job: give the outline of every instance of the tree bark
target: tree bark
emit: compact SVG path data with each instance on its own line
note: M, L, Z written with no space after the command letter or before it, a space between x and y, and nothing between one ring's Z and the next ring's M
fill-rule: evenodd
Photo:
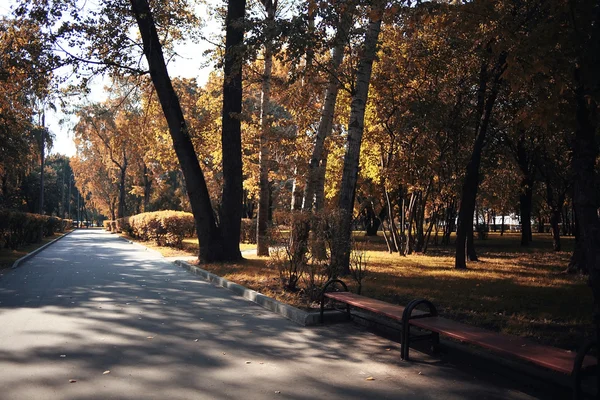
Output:
M532 212L533 190L533 182L526 178L521 182L520 205L521 227L521 246L528 246L532 240L532 233L531 218Z
M143 167L143 181L144 189L143 204L143 208L144 212L149 212L150 210L150 200L152 184L152 180L149 177L149 173L150 173L146 164L144 162Z
M187 191L195 221L196 229L199 241L199 261L204 262L211 262L223 259L223 248L221 238L215 220L207 186L195 152L183 114L179 100L174 90L168 74L160 42L150 8L147 0L129 0L142 38L144 53L149 65L151 78L157 94L168 125L174 148L184 176Z
M344 275L349 273L350 244L352 226L351 225L355 195L356 183L358 175L360 150L364 128L364 118L373 63L375 59L385 2L381 0L373 2L360 60L357 71L355 89L352 97L348 131L348 141L344 161L339 203L341 214L339 232L341 236L332 251L331 262L335 270Z
M576 120L575 139L572 143L573 149L572 160L574 191L574 203L581 247L583 255L584 268L590 272L588 282L593 294L593 320L596 344L600 341L600 221L598 217L598 209L600 205L600 194L598 190L598 177L596 166L599 150L596 136L598 131L598 84L597 75L600 68L600 10L595 2L590 2L591 9L586 9L587 2L581 5L576 2L569 2L573 18L574 30L577 35L575 46L579 52L573 75L573 83L576 107ZM578 21L577 16L583 20L584 26L577 26ZM596 371L597 382L600 386L600 371ZM585 29L582 35L578 29ZM583 9L577 10L578 5Z
M243 198L242 171L241 132L242 92L242 69L244 58L242 46L244 35L244 20L246 0L229 0L227 9L223 93L222 126L223 184L220 215L223 253L222 259L236 261L242 258L239 246Z
M273 52L271 40L267 37L264 49L264 66L262 78L261 107L261 131L259 141L259 194L257 218L257 256L269 256L268 229L270 194L269 181L270 159L270 139L271 123L270 119L272 114L270 101L271 95L271 83L273 59ZM263 3L267 14L266 19L266 24L271 27L274 22L277 0L264 0Z
M336 102L340 86L340 81L338 75L340 66L342 62L344 54L344 49L347 42L355 6L352 0L347 8L341 15L334 40L334 45L330 68L329 80L321 113L321 118L318 127L312 154L309 162L307 175L305 185L303 210L308 211L312 210L315 203L315 195L319 190L320 176L323 175L323 184L324 178L327 153L325 149L325 140L331 134L334 116Z
M466 261L467 241L470 235L472 238L474 212L479 182L479 169L481 161L481 157L493 108L498 92L502 74L504 72L507 54L503 52L500 54L493 72L493 81L489 96L486 98L487 85L489 80L487 62L483 62L481 68L479 81L478 100L478 115L475 132L476 132L476 138L470 159L466 169L466 176L462 187L457 230L455 264L455 268L460 269L467 269ZM470 258L471 259L475 249L471 246Z
M125 217L126 188L126 176L128 164L128 160L125 154L125 151L123 151L124 155L123 156L123 161L119 169L120 174L119 175L119 193L118 214L118 218L122 218Z

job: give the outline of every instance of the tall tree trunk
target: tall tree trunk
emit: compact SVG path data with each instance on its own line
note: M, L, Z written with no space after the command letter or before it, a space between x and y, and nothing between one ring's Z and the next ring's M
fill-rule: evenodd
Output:
M39 204L38 213L43 216L44 212L44 177L45 155L45 143L46 137L45 139L46 134L45 121L45 115L42 110L42 120L40 144L40 183Z
M321 165L319 166L317 183L315 193L315 202L314 207L316 211L322 211L325 207L325 182L327 166L327 161L328 151L326 146L323 152L323 157L321 161Z
M532 233L531 218L532 214L533 192L533 181L527 178L524 178L521 184L520 203L521 229L521 246L528 246L532 240Z
M150 200L152 185L152 181L149 176L150 171L148 169L146 164L144 162L143 167L143 183L144 187L143 204L143 211L145 212L149 212L150 210Z
M418 194L414 190L411 194L411 197L408 209L408 218L407 239L405 245L404 251L403 255L408 255L412 254L414 247L413 227L413 223L415 218L415 211L417 200Z
M403 255L401 247L401 242L397 228L394 220L395 216L393 210L393 205L392 205L389 193L384 182L383 189L387 209L387 213L389 224L388 222L393 248L392 246L393 251L398 251L399 254Z
M125 217L126 188L126 176L128 164L128 160L124 153L123 160L120 170L119 179L119 193L118 214L118 218L122 218Z
M600 68L600 10L596 2L569 2L573 18L574 30L577 36L574 46L580 52L574 68L573 83L576 106L576 120L575 139L572 143L573 149L572 160L574 191L574 202L581 245L583 251L585 267L589 272L588 282L593 294L593 318L596 346L600 341L600 223L598 212L600 201L597 183L599 178L596 169L596 163L599 153L597 140L598 124L598 80L597 75ZM600 371L596 371L596 389L600 391ZM584 21L581 27L577 25L579 21L577 17ZM589 4L590 8L585 7Z
M303 191L299 183L299 179L297 175L298 171L296 166L294 173L295 177L294 175L292 186L291 211L301 211L303 204Z
M364 128L364 118L373 63L376 55L378 41L385 4L384 0L376 0L372 3L369 21L363 46L363 51L357 68L355 89L352 97L348 131L348 141L345 156L339 202L341 213L339 232L341 236L332 251L331 262L335 269L344 275L349 273L349 264L351 241L351 225L355 195L356 183L358 175L360 150Z
M493 108L498 92L502 74L504 72L507 54L503 52L499 57L494 70L493 81L489 96L486 100L486 95L488 80L488 71L487 62L483 62L481 68L479 81L478 100L478 115L475 132L476 132L476 138L471 156L466 169L466 174L461 193L461 201L459 211L456 242L455 269L467 269L466 256L468 235L472 236L474 211L479 182L479 169L481 161L481 157ZM470 251L470 259L473 254ZM474 247L472 251L474 254Z
M241 132L242 92L242 69L244 58L242 46L244 35L244 20L246 0L229 0L227 10L223 93L222 126L223 178L223 187L221 203L222 212L220 215L223 253L222 258L229 260L238 260L242 258L239 246L243 197L242 172Z
M130 0L132 10L139 28L143 43L143 50L149 65L151 78L159 99L164 114L167 121L175 152L178 158L186 184L187 191L195 221L196 229L199 241L199 261L204 262L211 262L224 259L232 255L223 252L223 244L215 220L207 186L194 149L180 103L168 74L160 42L150 8L147 0ZM229 1L230 6L238 2ZM231 109L227 108L228 117ZM226 164L224 155L224 171ZM231 210L234 214L236 210Z
M520 194L519 198L521 223L521 246L527 246L532 240L532 229L531 225L532 209L534 178L533 173L532 156L526 147L526 134L525 130L521 130L517 146L516 153L517 163L523 175L521 182Z
M355 6L352 0L340 17L334 41L328 85L325 92L325 96L320 120L310 161L309 160L308 171L306 177L303 210L308 211L312 210L315 200L315 195L319 190L320 177L323 176L323 184L327 154L325 147L325 140L331 134L334 116L336 102L340 86L340 82L338 74L344 55L344 49L348 40L349 31L352 23L353 15Z
M561 213L565 197L565 193L559 193L558 197L559 198L555 199L554 193L550 179L547 179L546 184L546 191L547 203L550 208L550 219L551 231L553 239L553 251L561 251L560 233L559 225L561 218Z
M262 78L261 107L261 128L259 144L259 194L257 218L257 256L269 256L268 229L270 193L269 173L270 167L271 112L271 85L273 58L273 52L271 40L267 39L264 49L264 66ZM271 27L274 22L277 0L262 0L267 14L266 19L267 26Z

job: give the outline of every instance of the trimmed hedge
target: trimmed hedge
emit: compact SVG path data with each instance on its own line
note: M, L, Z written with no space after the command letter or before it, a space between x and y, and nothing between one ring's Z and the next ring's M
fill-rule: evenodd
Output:
M51 236L56 232L63 232L72 227L72 221L55 217L8 210L0 210L0 243L1 247L15 249L31 243L36 243L41 240L40 233L46 236Z
M195 222L192 213L176 211L159 211L139 214L129 217L121 218L114 221L104 221L104 226L107 231L118 233L126 233L135 238L144 241L153 240L160 246L182 247L183 238L195 236Z

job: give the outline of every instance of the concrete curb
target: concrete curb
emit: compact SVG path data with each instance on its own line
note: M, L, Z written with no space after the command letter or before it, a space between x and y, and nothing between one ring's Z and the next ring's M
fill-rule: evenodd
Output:
M279 314L300 325L305 326L311 326L320 324L318 312L307 312L291 306L282 303L253 290L244 287L189 263L181 260L176 260L174 263L206 281L230 290L236 294L269 310ZM346 319L345 314L335 311L325 311L327 322L338 319L341 316Z
M36 249L15 261L11 267L11 269L15 269L19 267L23 262L29 259L46 248L65 237L75 231L75 229L71 230L73 231L68 232L57 238Z

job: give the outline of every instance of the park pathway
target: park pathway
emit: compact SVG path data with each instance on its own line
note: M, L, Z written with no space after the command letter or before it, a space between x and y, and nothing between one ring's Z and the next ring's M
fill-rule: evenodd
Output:
M435 360L412 363L400 362L397 344L347 324L315 328L304 328L197 278L163 259L159 254L100 230L77 230L0 278L0 400L101 399L466 399L531 399L526 395L511 388L507 383L486 381L446 365L436 365Z

